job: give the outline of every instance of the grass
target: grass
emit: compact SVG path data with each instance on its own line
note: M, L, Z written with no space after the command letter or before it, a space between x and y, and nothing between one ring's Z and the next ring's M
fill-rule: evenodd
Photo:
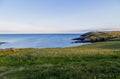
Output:
M14 50L14 51L10 49L6 50L1 50L0 53L0 79L120 79L120 41L109 41L107 42L102 42L86 45L74 47L62 48L55 48L37 49L30 48L24 49L18 49Z

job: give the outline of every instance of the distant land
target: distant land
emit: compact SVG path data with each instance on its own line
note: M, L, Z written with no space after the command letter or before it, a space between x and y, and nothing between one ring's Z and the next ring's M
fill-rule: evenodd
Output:
M96 32L88 32L84 34L77 38L73 39L73 40L77 40L75 41L76 43L81 42L98 42L112 40L120 40L120 31L100 31Z
M0 45L3 44L7 43L5 42L0 42Z

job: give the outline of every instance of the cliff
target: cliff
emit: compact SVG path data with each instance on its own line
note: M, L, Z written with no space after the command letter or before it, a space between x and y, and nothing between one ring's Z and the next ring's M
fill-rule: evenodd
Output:
M76 38L72 40L76 40L76 42L98 42L112 40L120 40L120 31L104 31L100 32L89 32L84 34L77 38Z

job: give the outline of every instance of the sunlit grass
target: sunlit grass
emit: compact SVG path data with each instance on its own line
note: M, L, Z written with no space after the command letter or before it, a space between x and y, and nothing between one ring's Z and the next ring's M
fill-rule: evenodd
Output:
M118 41L111 41L107 42L102 42L86 45L74 47L62 48L55 48L37 49L30 48L24 49L13 49L5 50L1 50L0 53L0 79L119 79L120 77L120 42Z

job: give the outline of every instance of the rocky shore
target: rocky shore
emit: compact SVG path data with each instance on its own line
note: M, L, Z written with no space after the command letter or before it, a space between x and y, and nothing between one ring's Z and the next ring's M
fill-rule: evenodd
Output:
M73 39L74 41L75 39L75 43L84 42L98 42L112 40L120 40L120 31L104 31L102 32L89 32L84 34L77 38Z
M7 43L5 42L0 42L0 45L3 44Z

